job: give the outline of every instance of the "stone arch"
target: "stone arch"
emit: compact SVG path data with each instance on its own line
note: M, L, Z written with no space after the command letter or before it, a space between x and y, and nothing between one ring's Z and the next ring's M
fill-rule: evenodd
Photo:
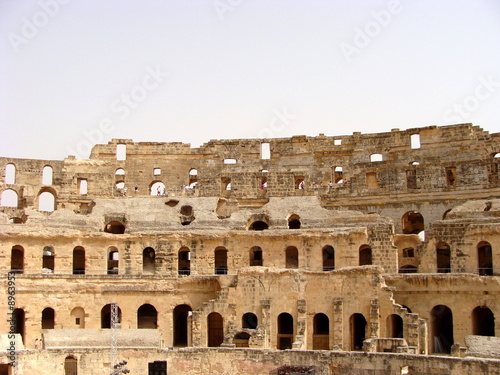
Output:
M115 171L115 175L122 176L126 175L125 174L125 170L122 168L117 168Z
M233 338L233 344L237 347L248 348L249 346L249 342L251 335L246 332L238 332Z
M364 341L366 337L366 328L367 322L363 314L355 313L350 316L349 324L350 322L351 351L358 351L362 350Z
M11 252L11 272L22 274L24 271L24 249L21 245L16 245L12 247Z
M295 214L293 214L288 217L288 228L291 229L300 229L301 227L301 221L299 216Z
M53 247L51 246L46 246L43 248L42 255L42 272L54 272L55 266L55 252Z
M108 248L107 253L107 274L118 274L119 272L119 252L117 248L113 246L112 246Z
M489 336L495 336L495 318L493 313L488 307L484 306L477 306L472 312L472 335Z
M12 189L7 189L2 192L0 199L2 208L3 207L13 207L17 208L19 203L19 200L18 195L16 191Z
M49 186L53 184L53 169L50 165L46 165L43 169L42 176L42 185L47 185Z
M373 259L372 248L368 245L366 244L359 247L359 266L370 265L374 264L373 263Z
M436 253L437 273L451 273L451 252L450 247L447 243L440 241L436 247Z
M38 211L47 212L53 212L56 208L56 194L54 190L49 188L43 188L40 192L38 196Z
M190 275L190 249L184 246L179 249L178 254L178 274L181 275Z
M216 312L211 312L207 317L208 341L208 347L216 347L220 346L223 342L224 335L223 331L223 319L221 315Z
M192 309L189 305L183 304L175 307L173 311L173 346L180 347L184 347L189 345L188 337L189 332L188 325L188 316L192 313Z
M164 195L165 191L166 193L166 188L164 183L162 181L156 180L151 182L149 187L150 193L150 195L155 196L159 196Z
M477 249L478 269L479 275L484 276L493 276L493 266L492 247L490 243L486 241L482 241L477 244Z
M293 268L295 269L299 267L299 258L298 249L294 246L288 246L285 250L285 267L288 268Z
M5 170L5 184L15 184L16 178L16 168L15 164L11 163L10 163L6 165Z
M327 315L323 313L318 313L314 315L313 322L313 350L329 350L329 332L330 328L329 319Z
M425 226L424 219L421 213L414 211L409 211L404 214L402 218L402 222L403 234L417 234L425 230Z
M451 309L444 305L436 305L431 311L430 317L431 325L431 341L432 353L444 353L451 354L451 347L454 343L453 324L453 317Z
M390 314L387 318L386 322L387 332L387 337L390 338L403 338L403 321L402 317L396 314Z
M153 305L149 304L142 304L137 311L137 329L157 329L158 327L157 321L158 317L158 314L156 309Z
M263 264L263 252L261 247L258 246L254 246L250 249L249 254L249 265L252 266L262 266Z
M125 225L122 222L118 221L110 221L105 225L104 232L115 234L124 234L126 229Z
M194 189L198 183L198 170L194 168L191 168L189 171L188 187L192 189Z
M258 323L258 319L256 315L254 313L248 312L249 313L245 313L242 317L242 328L247 329L257 329Z
M73 249L73 273L74 275L81 274L85 274L85 261L86 259L85 250L82 246L78 246Z
M247 225L247 229L250 230L260 231L263 230L268 229L270 225L270 221L267 215L261 214L257 214L259 215L252 215L252 217L248 220Z
M277 348L281 350L287 349L291 349L294 341L294 320L291 314L285 312L280 314L277 318L277 328L278 326L277 335Z
M73 308L70 314L70 315L72 319L72 325L76 328L85 328L85 310L81 307L77 307Z
M110 329L111 327L111 304L106 304L101 310L101 328L104 329ZM117 308L117 320L118 328L120 327L121 321L121 315L122 317L121 309L118 305Z
M54 329L55 325L55 312L53 308L47 307L42 311L41 322L41 328L44 329Z
M143 251L143 257L142 255L143 265L143 273L148 274L154 274L156 270L156 259L155 250L151 247L146 247Z
M322 261L323 271L330 271L335 269L335 253L334 248L330 245L325 245L322 249Z
M217 247L214 251L214 262L215 270L214 270L216 275L223 275L227 274L228 270L228 265L227 267L228 259L228 251L226 248L222 247Z
M72 356L68 356L65 358L64 367L65 375L77 375L78 371L78 361L76 357Z

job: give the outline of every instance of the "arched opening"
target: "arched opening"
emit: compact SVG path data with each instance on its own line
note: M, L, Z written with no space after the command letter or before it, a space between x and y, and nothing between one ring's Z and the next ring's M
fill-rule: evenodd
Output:
M413 313L412 312L412 311L408 306L404 305L401 306L406 309L409 314Z
M194 219L194 211L191 205L182 205L180 211L180 216L181 214L180 220L182 225L189 225Z
M305 189L305 180L303 176L295 176L294 179L294 183L295 189L301 189L299 190Z
M77 375L78 373L78 362L76 358L72 356L67 356L65 359L64 367L65 373L65 375Z
M223 318L218 312L213 312L208 315L207 319L208 327L208 347L219 347L223 342Z
M451 347L454 343L453 326L453 319L452 312L446 305L436 305L431 311L430 317L431 323L431 330L432 334L431 337L433 353L451 353Z
M323 247L322 251L323 267L323 271L330 271L335 269L335 254L334 249L331 245L327 245Z
M250 336L248 333L244 332L240 332L235 335L233 339L233 344L237 347L244 347L248 348L249 346L249 342Z
M166 194L166 190L165 185L163 182L159 181L154 181L150 186L150 195L155 196L161 196L165 194Z
M173 334L174 338L173 345L177 347L186 347L188 344L188 317L192 309L189 305L182 304L175 307L173 313Z
M125 170L122 168L118 168L117 170L116 168L115 175L121 176L124 176L125 174Z
M277 344L277 348L281 350L291 349L294 339L294 321L292 316L288 313L281 313L278 317L278 327Z
M73 328L85 328L85 313L84 309L80 307L76 307L71 311L70 315L72 320Z
M481 241L477 246L478 262L478 267L479 275L484 276L493 276L493 266L492 249L491 244L485 241Z
M155 251L152 247L148 247L143 250L143 273L148 274L154 274L156 269L155 255Z
M403 338L403 320L400 315L394 314L392 314L387 317L386 326L387 324L387 337L390 338Z
M285 267L288 268L293 268L295 269L299 267L298 249L294 246L290 246L286 248L285 255L286 259L285 260Z
M344 182L343 175L343 167L337 166L334 169L333 178L335 183L340 184Z
M108 248L107 265L107 274L118 274L119 272L119 253L117 248L112 246L113 247Z
M101 328L104 329L110 329L112 324L111 317L111 304L106 304L101 310ZM117 306L117 319L115 322L115 326L116 328L120 328L121 320L121 310L119 306Z
M45 308L42 312L41 324L41 328L44 329L54 329L55 323L55 313L53 309L51 308Z
M263 190L267 189L268 185L268 180L267 176L261 176L260 179L260 186L261 190Z
M447 243L441 242L437 245L436 251L437 263L437 272L440 273L450 273L451 271L451 252L450 247Z
M81 274L85 274L85 251L83 247L79 246L78 246L74 248L73 253L73 273L74 275Z
M215 274L218 275L223 275L227 274L228 270L227 263L228 250L222 247L218 248L216 248L214 252L215 264Z
M249 230L260 231L264 230L269 228L269 226L266 222L262 221L255 221L250 225Z
M43 168L42 177L42 185L52 185L53 183L53 168L50 166L46 166Z
M22 274L24 271L24 248L18 245L12 247L11 252L11 272Z
M314 316L313 321L313 329L314 327L313 336L313 350L329 350L329 320L328 316L323 313L319 313Z
M186 247L183 247L179 250L178 255L178 274L181 275L190 275L190 249Z
M424 230L424 219L422 215L418 212L414 211L409 211L404 214L402 218L402 222L403 234L417 234Z
M157 329L157 311L155 307L149 304L145 304L140 306L137 312L137 329Z
M300 217L297 215L291 215L288 219L288 228L291 229L299 229L301 228L301 224Z
M20 308L16 308L13 312L14 324L14 333L16 334L20 334L22 339L23 343L25 343L25 314L24 310Z
M2 207L18 207L18 196L17 192L11 189L8 189L3 191L0 198Z
M55 261L55 257L54 250L52 246L46 246L43 248L42 257L42 272L47 272L51 273L54 271Z
M250 249L249 255L250 257L250 266L262 266L263 264L263 252L260 246L255 246Z
M55 209L55 197L53 193L48 191L43 191L39 196L39 203L38 210L44 212L53 212Z
M472 321L473 335L488 336L495 336L495 320L493 312L489 308L485 306L477 306L472 312Z
M189 179L188 188L193 189L195 189L197 184L198 184L198 170L193 168L189 170Z
M124 234L125 230L125 226L123 223L116 221L112 221L108 223L107 223L105 227L104 232L115 234Z
M418 272L418 268L416 266L410 265L405 265L400 268L399 267L398 273L416 273Z
M362 245L359 250L359 266L370 265L374 264L373 263L372 256L372 250L370 246L368 245Z
M258 323L258 319L256 315L252 313L245 313L242 317L242 328L251 329L257 329Z
M363 347L363 343L366 336L366 325L367 323L365 318L361 313L356 313L350 316L350 320L351 346L351 350L356 351L360 351Z
M15 184L16 174L16 166L13 164L7 164L5 168L5 183L8 184Z

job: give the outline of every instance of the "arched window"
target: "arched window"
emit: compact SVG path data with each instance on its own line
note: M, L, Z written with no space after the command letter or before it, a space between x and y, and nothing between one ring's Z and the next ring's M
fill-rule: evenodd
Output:
M451 254L450 247L447 243L441 242L437 245L436 251L437 263L437 272L440 273L450 273L451 271Z
M292 316L288 313L281 313L278 317L278 328L277 343L278 349L282 350L287 349L291 349L294 339L294 320Z
M183 248L179 249L178 256L178 274L181 275L190 275L190 249L186 247L181 247Z
M232 190L231 178L227 177L222 177L221 180L221 191L223 192Z
M403 215L402 220L403 234L417 234L425 229L423 216L419 212L413 211L408 211Z
M1 206L6 207L18 207L18 196L17 192L11 189L7 189L2 192L0 200L1 202Z
M193 168L189 170L189 179L188 188L193 189L195 189L197 184L198 184L198 170Z
M70 314L72 321L73 327L76 328L85 328L85 313L84 309L80 307L77 307L72 310Z
M295 269L299 267L298 249L294 246L290 246L286 248L285 255L285 267L288 268L293 268Z
M24 270L24 248L18 245L12 247L11 252L11 272L22 274Z
M319 313L314 316L313 323L314 330L313 335L313 350L329 350L329 320L328 316L322 313Z
M255 246L250 249L249 255L250 257L250 266L262 266L263 264L263 253L261 247L257 246Z
M5 168L5 183L8 184L15 184L16 176L16 166L13 164L7 164Z
M69 356L65 358L65 362L64 367L65 371L65 375L77 375L78 373L78 362L76 358L72 356Z
M370 246L368 245L362 245L359 250L359 265L362 266L367 265L371 265L373 264L372 257L372 250Z
M223 275L227 274L228 269L227 264L227 256L228 252L226 248L221 247L217 247L214 252L215 262L215 274L218 275Z
M398 315L396 314L392 314L387 317L386 325L387 323L387 337L392 338L403 338L403 319Z
M208 347L216 347L220 346L223 342L223 336L224 338L223 329L223 318L219 313L213 312L208 315L207 319L208 327Z
M257 329L258 323L258 319L256 315L252 313L245 313L242 317L242 328L251 329Z
M54 194L48 191L43 191L39 196L39 206L38 210L41 211L47 212L51 212L55 210L55 198Z
M157 311L155 307L149 304L145 304L138 308L137 315L137 329L157 329Z
M155 254L155 250L150 247L148 247L143 250L143 273L150 274L154 274L156 270Z
M115 175L125 175L125 170L122 168L118 168L117 170L116 168Z
M366 336L366 327L367 323L365 317L359 313L354 313L350 318L351 350L356 351L360 351L363 347L363 343Z
M431 311L430 317L431 319L431 333L432 353L451 353L451 347L454 343L453 324L453 318L451 310L446 305L436 305Z
M493 264L492 249L491 244L485 241L481 241L477 246L478 262L478 267L479 275L484 276L493 276Z
M107 274L118 274L119 270L119 253L117 248L113 246L109 248L108 247L107 262Z
M495 318L493 313L488 307L484 306L477 306L472 312L472 328L473 335L488 336L495 336Z
M73 253L73 273L74 275L81 274L85 274L85 250L82 246L78 246L74 248Z
M54 272L55 260L54 248L51 246L46 246L43 248L42 263L42 271L47 272Z
M174 338L173 345L177 347L184 347L188 345L188 317L192 310L191 306L183 304L185 305L179 305L174 308L173 315L173 334Z
M165 185L163 182L159 181L154 181L150 186L150 195L155 196L161 196L165 194L166 194L166 190Z
M300 217L297 215L294 214L290 216L288 220L288 228L291 229L300 229L301 225Z
M108 223L107 223L105 227L104 232L115 234L124 234L125 230L125 226L123 223L116 221L112 221Z
M42 177L42 184L45 185L52 185L53 183L53 168L50 166L46 166L43 168Z
M335 254L334 249L331 245L327 245L323 247L322 251L323 267L323 271L330 271L335 269Z
M269 228L269 226L266 222L262 221L255 221L250 225L249 230L253 230L258 231L264 230Z
M106 304L101 310L101 328L103 329L107 329L111 328L112 321L110 320L112 319L111 312L111 304ZM121 317L122 315L121 310L119 306L117 306L117 315L116 319L118 319L114 322L116 328L120 328L121 326Z
M42 311L41 328L44 329L54 329L55 323L55 313L53 309L51 308L46 308Z

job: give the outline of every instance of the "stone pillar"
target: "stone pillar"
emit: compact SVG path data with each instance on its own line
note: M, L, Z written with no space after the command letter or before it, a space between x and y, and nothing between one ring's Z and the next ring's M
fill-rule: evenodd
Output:
M272 337L271 334L272 334L270 320L270 308L271 300L269 299L264 299L261 301L262 309L262 322L258 325L263 327L263 336L264 334L263 347L266 348L271 348Z
M339 346L337 347L343 348L343 302L341 298L333 300L333 323L330 327L331 334L330 335L330 347L334 347Z
M378 338L379 336L379 328L380 324L379 319L379 313L380 307L379 303L378 298L372 298L370 304L369 329L369 336L365 338Z
M294 342L292 345L292 349L304 349L305 340L306 324L307 321L306 316L306 300L297 300L297 328Z
M199 347L203 346L202 343L202 335L201 312L199 311L194 311L192 312L191 321L191 328L192 346L195 347Z

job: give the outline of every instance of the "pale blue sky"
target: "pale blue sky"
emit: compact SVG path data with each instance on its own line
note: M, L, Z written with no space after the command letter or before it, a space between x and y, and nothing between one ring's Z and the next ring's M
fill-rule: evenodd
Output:
M88 158L89 138L106 142L112 138L127 138L135 141L184 142L197 146L212 139L233 138L286 137L294 135L348 135L355 131L370 133L424 126L472 122L490 132L500 132L500 0L301 0L212 0L208 1L152 0L0 0L0 156L46 159L62 159L69 154Z

